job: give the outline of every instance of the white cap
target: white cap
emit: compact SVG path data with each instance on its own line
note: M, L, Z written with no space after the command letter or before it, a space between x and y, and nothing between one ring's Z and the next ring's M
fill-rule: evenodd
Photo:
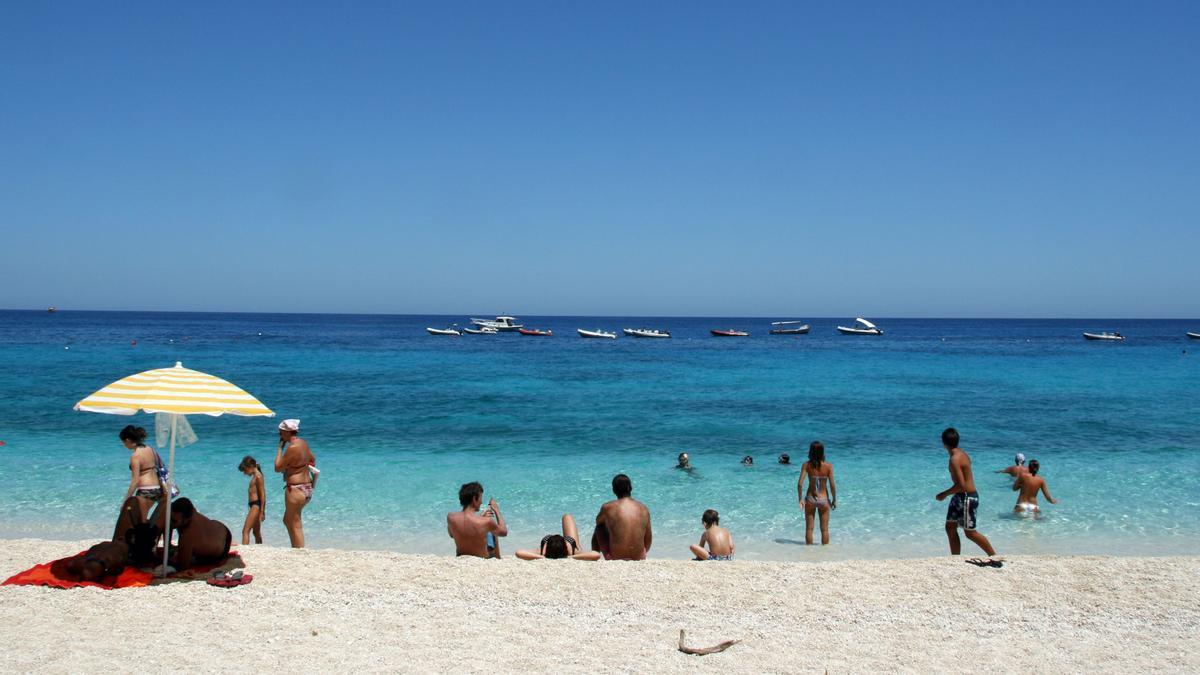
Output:
M287 431L298 432L300 427L300 419L286 419L279 424L278 429Z
M1022 465L1025 463L1026 459L1025 455L1022 453L1017 453L1015 457L1015 463L1018 465Z

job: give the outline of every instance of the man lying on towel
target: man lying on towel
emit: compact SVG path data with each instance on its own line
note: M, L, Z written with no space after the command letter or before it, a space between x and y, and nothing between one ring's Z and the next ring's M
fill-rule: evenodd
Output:
M74 557L68 560L66 566L67 572L83 581L97 581L101 578L120 575L124 570L128 562L129 554L129 546L122 542L104 541L93 546L85 553Z
M180 498L172 503L171 523L173 529L179 533L179 542L171 561L172 566L179 571L187 570L195 566L218 563L224 560L229 553L232 541L231 531L222 523L209 518L198 512L188 498Z

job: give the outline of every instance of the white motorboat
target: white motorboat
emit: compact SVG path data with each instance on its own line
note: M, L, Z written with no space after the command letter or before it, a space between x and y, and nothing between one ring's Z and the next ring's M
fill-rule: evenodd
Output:
M854 327L837 326L837 330L842 334L847 335L869 335L878 336L883 335L883 331L866 319L858 317Z
M1188 338L1195 339L1200 339L1200 333L1192 332L1187 332L1186 334Z
M642 338L671 338L670 332L665 330L650 329L644 328L626 328L622 330L626 336Z
M455 327L450 327L443 329L438 329L427 326L427 330L430 335L447 336L460 336L461 334L459 330Z
M467 328L460 329L464 334L479 335L495 335L499 332L497 329L489 327L482 327L477 329Z
M1083 336L1088 340L1113 341L1124 341L1125 337L1118 332L1106 332L1097 333L1083 332Z
M800 321L778 321L771 323L772 327L769 332L772 335L800 335L810 333L810 325L804 324Z
M471 321L474 326L493 328L500 332L516 332L525 326L518 323L516 318L508 316L499 316L491 320L485 319L471 318Z
M577 332L581 338L608 339L615 339L618 337L615 333L603 331L598 329L594 331L591 331L583 329L577 329Z

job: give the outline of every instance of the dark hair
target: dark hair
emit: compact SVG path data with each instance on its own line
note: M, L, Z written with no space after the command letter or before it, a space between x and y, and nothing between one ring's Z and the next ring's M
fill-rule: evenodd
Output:
M741 463L749 465L749 464L753 464L753 458L751 455L747 455L742 458Z
M612 481L612 489L616 497L621 498L630 496L632 492L632 484L630 478L626 475L622 473L615 476Z
M545 540L543 554L545 558L552 559L559 559L568 557L568 551L565 537L561 535L550 535Z
M1034 459L1029 462L1028 467L1031 474L1036 476L1040 467L1038 460Z
M475 497L482 497L484 491L482 485L478 482L473 481L462 485L459 491L459 498L461 506L465 507L471 504Z
M707 509L702 516L702 522L706 525L712 525L719 524L719 515L717 511L713 509Z
M196 512L194 505L188 498L180 498L172 502L172 506L173 512L179 514L180 517L185 520L190 519Z
M825 449L823 445L820 441L815 440L810 444L809 451L809 463L814 469L818 469L825 460Z
M141 427L137 427L133 425L128 425L119 432L120 441L132 441L135 445L140 446L144 445L144 442L147 437L147 433L145 429Z
M958 447L960 441L960 437L958 432L955 428L951 427L944 430L941 435L942 443L948 448L954 448Z
M782 464L790 464L790 456L787 452L780 455L779 462Z
M252 456L246 455L241 461L238 466L238 471L244 471L248 468L260 469L256 460Z

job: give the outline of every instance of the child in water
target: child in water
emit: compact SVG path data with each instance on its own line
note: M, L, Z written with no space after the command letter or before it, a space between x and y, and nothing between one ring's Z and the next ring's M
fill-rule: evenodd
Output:
M728 530L719 525L719 515L716 510L708 509L703 513L702 520L705 530L700 539L699 545L693 545L689 548L697 560L729 561L733 559L735 549L731 535Z
M238 467L240 471L251 478L248 493L248 513L243 527L241 543L245 545L250 544L250 535L252 531L256 543L261 544L263 541L261 533L261 524L265 517L265 511L266 499L264 478L259 465L253 457L245 456Z

